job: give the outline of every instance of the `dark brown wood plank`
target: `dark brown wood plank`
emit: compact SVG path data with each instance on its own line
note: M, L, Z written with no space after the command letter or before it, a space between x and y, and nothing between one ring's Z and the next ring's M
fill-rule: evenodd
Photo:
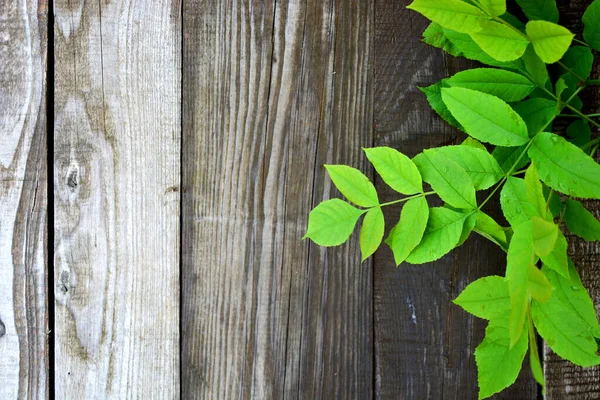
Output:
M348 163L358 167L367 167L360 147L372 145L372 50L373 8L372 3L325 0L290 1L210 2L191 0L184 4L184 40L183 251L182 372L183 398L359 398L372 398L371 263L360 264L357 237L340 248L324 249L302 240L310 209L322 200L337 195L325 175L323 163Z
M0 399L48 399L48 335L47 258L47 178L46 114L47 60L47 2L35 0L5 0L0 6Z
M544 350L545 356L544 369L547 385L547 398L559 400L567 399L590 400L600 398L600 366L585 368L578 367L554 354L546 345ZM600 316L600 270L598 266L600 262L600 245L596 243L589 243L572 235L568 237L569 243L569 252L581 276L583 284L588 289ZM581 34L583 27L581 21L581 16L592 0L563 0L558 2L561 15L560 23L568 27L582 39ZM600 111L600 87L589 87L582 94L586 113L596 113ZM600 201L585 201L585 206L593 212L596 216L600 218ZM592 76L595 78L600 77L600 62L596 62ZM595 134L598 135L598 130L594 129ZM598 155L596 159L600 161Z
M472 317L450 302L470 283L483 275L504 275L506 258L502 251L474 233L464 246L436 262L417 266L405 264L396 269L391 251L386 248L378 251L375 260L374 293L376 398L385 399L476 399L478 391L474 350L483 338L485 322ZM473 64L447 56L439 50L420 42L421 34L428 24L425 18L405 8L411 1L386 1L377 1L375 9L375 97L374 105L376 145L391 146L411 156L429 147L459 143L463 137L441 120L430 108L424 95L418 91L417 86L426 86ZM536 400L538 390L530 375L527 364L516 384L495 398ZM386 209L387 222L390 227L398 221L399 208ZM384 201L395 200L395 196L384 183L378 182L378 191L386 193Z

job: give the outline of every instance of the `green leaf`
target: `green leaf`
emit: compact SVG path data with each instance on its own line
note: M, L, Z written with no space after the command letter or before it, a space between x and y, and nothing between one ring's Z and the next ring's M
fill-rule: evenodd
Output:
M528 22L526 26L526 32L533 45L536 52L545 63L550 64L554 63L560 60L569 48L575 35L566 28L551 22L538 20Z
M530 165L525 174L524 180L528 201L535 206L537 211L536 215L542 218L550 219L546 209L546 200L543 193L543 187L536 169L534 165Z
M372 207L366 214L362 226L360 234L360 245L362 257L362 262L373 254L381 244L383 238L385 227L384 215L380 207Z
M566 307L587 326L591 335L600 339L600 327L594 304L587 290L583 285L580 277L572 261L569 260L569 279L567 279L546 266L543 267L543 271L554 288L553 296Z
M516 62L518 69L525 73L535 83L540 87L544 88L549 80L549 74L546 65L537 54L534 49L533 45L529 45L521 59Z
M522 223L529 220L534 216L541 217L538 211L537 203L534 203L530 200L524 180L516 177L508 177L501 191L500 200L503 213L509 223L513 228L518 226Z
M566 200L565 221L567 226L570 231L576 235L588 241L600 241L600 223L591 212L586 209L579 201L568 199Z
M484 151L487 152L487 148L480 142L470 137L468 137L460 144L463 146L467 146L479 149Z
M419 170L425 182L429 183L443 201L457 208L462 208L471 209L477 207L475 193L475 189L469 176L460 165L444 156L444 154L437 149L428 149L417 155L414 159L415 164Z
M510 147L524 145L528 140L527 127L519 115L505 102L494 96L465 88L454 87L442 89L442 99L452 114L465 129L469 135L481 141L496 145Z
M458 212L442 207L431 208L425 232L421 241L408 257L406 261L412 264L421 264L437 260L452 250L457 244L460 239L463 229L464 222L470 213L464 213Z
M587 121L582 119L574 121L568 128L566 132L567 140L571 143L578 147L581 147L588 143L591 139L591 130L589 125Z
M483 399L501 391L515 382L517 378L528 347L528 336L524 334L520 336L516 342L511 344L511 339L507 327L509 323L506 317L493 319L487 327L485 337L481 344L476 348L475 357L478 371L479 399Z
M354 227L359 218L365 211L358 209L339 199L332 199L320 203L319 205L312 210L309 216L308 229L306 234L303 239L309 238L319 245L324 246L336 246L341 244L348 240L354 229Z
M476 215L476 224L474 228L474 231L491 241L499 245L503 250L508 251L508 242L505 230L491 217L479 210Z
M378 196L375 187L367 177L360 170L344 165L325 165L332 181L338 189L348 200L357 205L365 207L372 207L379 205Z
M537 344L537 338L530 313L528 315L528 331L529 343L530 367L535 380L542 386L542 395L545 396L546 395L545 386L545 381Z
M475 213L472 213L467 216L463 225L463 229L460 237L458 242L456 246L457 247L461 246L469 237L474 228L475 227L477 218Z
M559 78L556 84L556 86L555 93L557 98L561 98L563 92L567 89L568 89L568 86L564 79L560 78Z
M536 300L542 302L548 301L552 294L553 288L551 284L543 272L539 269L533 265L530 265L528 269L528 293Z
M584 26L584 31L583 35L585 40L590 46L596 50L600 51L600 0L595 0L587 9L582 18Z
M459 72L444 82L450 86L456 86L470 89L496 96L506 102L514 102L522 100L530 94L536 87L530 80L516 73L499 69L487 68L477 68Z
M526 145L518 147L503 147L499 146L494 148L492 155L497 161L504 172L508 173L520 157L520 161L512 171L516 171L522 168L530 162L529 156L525 154L521 156L526 149Z
M593 66L594 57L590 48L585 46L573 46L566 52L561 61L565 66L586 80L591 74ZM568 73L568 71L561 67L564 73Z
M600 356L596 355L598 348L597 344L589 330L589 326L580 320L578 315L572 312L572 309L563 304L558 296L554 295L546 302L539 302L534 300L532 303L532 315L534 323L539 333L549 346L557 355L570 361L577 365L584 367L588 367L600 364Z
M568 263L567 250L568 245L566 239L562 233L559 230L558 233L557 238L553 249L548 255L540 257L543 263L560 274L567 278L569 277Z
M506 13L506 0L479 0L479 3L486 13L491 16L494 17L500 16Z
M407 195L411 195L419 193L423 191L422 178L417 168L411 159L394 149L387 147L378 147L374 148L364 149L367 157L383 180L387 184L393 189L398 192Z
M546 127L558 114L556 101L549 100L544 98L532 98L517 104L514 108L517 113L523 118L527 126L530 138L532 137Z
M549 200L549 211L551 212L552 218L556 218L562 211L563 205L562 201L560 197L556 192L552 191L545 185L543 185L544 198L546 199L547 204ZM549 197L551 194L552 193L552 197Z
M474 6L459 0L415 0L406 8L419 12L427 18L446 28L459 32L466 33L476 32L481 30L481 22L489 19L481 10Z
M433 21L423 33L423 41L428 44L434 47L439 48L445 51L453 56L458 57L462 55L462 53L445 35L443 27Z
M559 230L557 225L550 221L548 221L538 217L532 217L533 239L534 251L540 257L549 255L554 248L558 235Z
M500 315L505 315L510 312L510 299L507 282L501 276L487 276L477 280L469 284L453 302L458 305L468 312L480 318L490 320Z
M419 87L419 90L423 92L426 96L429 103L433 110L441 117L452 126L463 131L464 129L451 113L445 104L442 100L441 91L442 87L442 81L435 84L428 87Z
M447 158L455 162L463 168L471 179L476 190L483 190L488 188L495 184L503 177L504 173L497 162L487 150L483 150L462 144L458 146L448 146L437 148L434 150Z
M529 154L540 175L542 181L552 188L562 193L582 198L600 198L600 166L588 155L579 148L560 137L551 133L544 132L537 135L533 140L533 144L529 150Z
M501 62L496 60L483 51L479 45L467 34L461 33L448 29L444 29L445 37L460 51L461 55L468 59L480 62L487 65L506 68L516 68L515 62Z
M417 245L421 242L429 217L429 209L425 197L419 197L407 201L402 210L400 219L398 223L392 230L386 242L392 250L395 258L396 265L400 265L409 255Z
M511 309L509 323L510 340L511 346L514 346L522 335L529 302L528 285L528 268L534 265L535 259L532 236L532 225L530 221L526 221L515 228L509 247L507 258L506 278L508 282L509 291L511 302Z
M529 20L543 20L555 23L558 23L559 17L559 12L555 0L517 0L518 5L519 5Z
M499 61L505 62L517 60L523 55L529 44L529 40L524 35L520 34L509 27L500 23L491 21L486 21L482 23L482 30L469 34L472 38L479 46L484 51L493 58Z

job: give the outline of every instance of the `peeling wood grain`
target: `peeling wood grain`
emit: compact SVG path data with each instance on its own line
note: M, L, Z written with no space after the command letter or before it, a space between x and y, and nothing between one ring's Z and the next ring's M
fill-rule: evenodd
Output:
M469 283L485 275L504 274L506 256L486 240L474 234L464 246L436 262L423 265L404 264L396 268L391 251L384 247L375 256L374 294L375 388L377 399L476 399L478 390L476 367L473 355L475 348L483 339L485 322L470 316L451 302ZM420 41L421 35L427 25L426 19L406 8L410 0L377 2L375 9L375 91L374 114L375 144L394 147L412 157L425 148L442 145L457 144L462 138L457 131L448 126L433 112L417 86L427 86L462 69L471 68L473 64L446 55ZM538 398L537 387L526 364L516 385L494 398L532 400ZM383 195L381 201L393 201L398 197L382 182L378 180L377 189ZM400 208L390 207L386 212L386 226L391 227L399 220Z
M47 174L46 121L47 7L46 2L10 0L3 2L0 12L0 278L0 399L43 399L48 397L48 350L47 275Z
M178 1L136 2L57 0L55 4L55 130L54 135L55 261L56 371L55 397L62 399L102 398L112 399L141 398L178 398L180 389L179 374L179 194L168 190L180 185L181 10Z
M190 0L184 6L184 47L183 260L183 329L182 366L183 398L371 398L371 263L360 265L357 238L340 249L325 250L300 240L305 232L308 212L319 201L335 194L321 164L346 162L365 169L361 146L371 146L372 93L371 40L373 7L370 2L304 1L203 2Z

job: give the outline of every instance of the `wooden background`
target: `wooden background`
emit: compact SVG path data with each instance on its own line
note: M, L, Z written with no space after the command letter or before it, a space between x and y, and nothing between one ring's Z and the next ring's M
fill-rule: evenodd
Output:
M139 399L329 399L476 399L477 389L473 351L483 336L484 324L450 303L469 282L487 274L503 274L505 260L500 250L474 235L461 249L430 265L394 267L391 251L385 248L361 265L357 237L340 248L324 249L302 240L311 207L337 194L321 167L325 163L348 163L372 175L360 148L387 144L412 156L427 147L457 143L462 137L433 113L417 89L474 64L451 57L419 41L427 20L405 8L409 0L102 0L0 0L0 399ZM600 368L580 369L544 350L544 363L549 399L600 399ZM600 248L570 237L570 250L596 303L600 305ZM534 400L542 397L526 367L515 386L494 398ZM565 0L560 2L562 23L581 33L580 16L590 0ZM586 90L589 112L599 112L600 91ZM400 211L391 207L386 214L390 227ZM394 195L379 181L384 200Z

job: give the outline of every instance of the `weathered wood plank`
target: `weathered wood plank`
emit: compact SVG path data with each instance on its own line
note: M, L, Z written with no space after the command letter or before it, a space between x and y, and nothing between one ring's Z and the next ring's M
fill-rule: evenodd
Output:
M47 2L31 0L24 1L6 0L0 8L0 399L44 399L48 397L48 334L47 291L47 233L46 84L47 48Z
M55 253L56 377L55 397L62 399L112 398L177 398L179 394L179 253L181 46L181 9L178 1L162 0L152 2L57 0L55 4L55 124L54 139Z
M485 275L504 275L505 255L490 243L474 234L462 248L434 263L414 266L405 263L396 270L391 251L386 248L376 253L374 283L375 357L376 397L384 399L476 399L478 389L474 350L483 338L485 323L467 314L451 302L469 283ZM442 145L459 143L462 138L457 131L446 125L430 108L424 96L416 87L430 85L451 74L474 65L446 55L420 41L421 35L428 23L424 18L406 8L410 0L395 1L377 1L375 9L375 100L374 105L376 145L387 145L413 156L425 148ZM496 397L510 399L537 399L537 390L526 365L516 385ZM397 222L400 209L392 207L386 211L386 221L390 227ZM378 182L378 191L385 193L384 201L394 200L398 197L382 182Z
M346 162L361 168L366 166L360 148L371 145L372 102L371 40L373 8L372 3L325 0L292 1L210 2L191 0L184 6L184 128L183 165L182 372L183 398L362 398L372 398L371 341L371 263L360 265L357 239L339 249L326 250L300 240L305 232L308 213L316 203L335 194L321 164Z
M547 399L567 399L590 400L600 398L600 367L584 368L578 367L554 354L549 347L545 345L544 370L547 386ZM569 252L580 273L584 286L588 289L600 316L600 270L598 266L600 262L600 245L586 242L572 235L568 237L569 243ZM561 24L566 26L579 35L583 30L581 22L581 16L592 0L563 0L558 2L561 14ZM586 107L585 112L594 113L600 111L600 89L596 87L586 88L582 95ZM596 216L600 216L600 201L588 201L584 203ZM597 62L594 68L593 77L600 77L600 63ZM599 130L595 130L596 135Z

